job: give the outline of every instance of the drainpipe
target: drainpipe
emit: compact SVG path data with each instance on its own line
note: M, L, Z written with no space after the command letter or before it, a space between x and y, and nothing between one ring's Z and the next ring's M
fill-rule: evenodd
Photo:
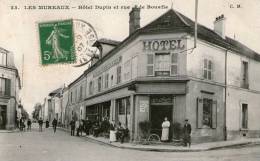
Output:
M224 135L224 139L226 142L227 138L227 131L226 120L226 116L227 102L227 60L228 48L225 53L225 86L224 91L225 89L225 93L224 102L225 100L224 107L224 125L223 129Z

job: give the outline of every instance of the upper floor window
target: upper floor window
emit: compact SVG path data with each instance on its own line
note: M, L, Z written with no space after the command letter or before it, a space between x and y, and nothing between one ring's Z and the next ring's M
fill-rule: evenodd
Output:
M83 94L83 89L82 84L80 87L79 100L82 100L83 96L82 98Z
M98 79L98 92L100 92L102 88L102 79L101 75Z
M9 79L4 78L0 78L0 95L5 95L10 96L11 92L11 80Z
M203 64L203 78L205 79L212 80L213 78L213 65L212 61L208 59L204 59Z
M117 84L121 83L121 66L118 66L117 69Z
M104 87L107 88L108 88L109 78L109 74L107 72L105 75L105 83Z
M7 54L5 53L0 53L0 65L6 66L7 64Z
M89 86L89 95L92 95L94 90L94 86L92 81L90 81Z
M177 71L178 55L177 53L171 53L173 54L167 53L155 53L155 55L153 54L148 54L147 61L147 75L150 76L154 76L152 75L159 76L164 76L177 75Z
M241 87L244 88L249 88L248 75L248 62L244 61L242 61L242 74Z
M72 103L73 94L74 93L70 92L70 102Z
M113 85L113 75L111 75L111 88Z

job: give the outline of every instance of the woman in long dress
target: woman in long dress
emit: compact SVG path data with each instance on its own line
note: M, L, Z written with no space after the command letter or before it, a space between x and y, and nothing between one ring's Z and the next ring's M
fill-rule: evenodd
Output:
M169 133L170 121L169 123L167 116L166 118L165 116L164 121L162 124L162 130L161 141L168 141L169 139Z

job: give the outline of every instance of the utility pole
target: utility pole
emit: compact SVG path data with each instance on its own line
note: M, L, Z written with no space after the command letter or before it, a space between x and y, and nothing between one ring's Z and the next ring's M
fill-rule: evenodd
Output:
M197 46L197 23L198 19L197 21L198 17L198 0L195 0L195 19L194 34L194 48L198 47Z

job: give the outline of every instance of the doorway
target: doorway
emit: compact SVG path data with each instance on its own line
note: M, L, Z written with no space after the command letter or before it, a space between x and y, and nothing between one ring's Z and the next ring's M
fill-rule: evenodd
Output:
M6 129L7 115L7 109L6 105L0 105L0 129Z
M161 136L162 128L161 126L163 122L165 117L169 118L168 119L168 121L172 122L172 115L173 109L172 105L152 105L151 108L151 121L152 125L151 129L151 133L154 133L160 136Z

